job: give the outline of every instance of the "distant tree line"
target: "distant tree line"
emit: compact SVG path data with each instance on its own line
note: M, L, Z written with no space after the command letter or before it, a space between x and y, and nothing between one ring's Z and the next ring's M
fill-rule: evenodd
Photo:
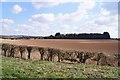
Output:
M108 32L104 32L103 34L97 33L88 33L90 34L86 33L76 34L77 33L71 34L60 34L60 32L56 33L54 36L52 35L45 37L42 38L46 39L110 39L110 36Z
M14 36L1 36L2 39L110 39L110 36L108 32L104 32L103 34L97 33L83 33L75 34L77 33L69 34L62 34L59 32L54 35L46 36L47 37L39 36L18 36L20 35Z

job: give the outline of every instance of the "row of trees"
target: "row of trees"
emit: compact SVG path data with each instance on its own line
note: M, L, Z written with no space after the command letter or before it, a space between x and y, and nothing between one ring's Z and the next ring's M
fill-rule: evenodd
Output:
M20 46L8 44L2 44L2 51L4 56L12 57L16 57L14 55L19 52L20 52L20 58L24 59L23 58L23 53L29 54L27 55L28 59L31 59L31 54L34 49L32 48L36 48L40 54L40 60L42 60L53 61L55 56L56 58L57 56L57 61L60 62L64 60L71 61L71 62L86 63L90 63L92 60L92 64L94 62L96 62L96 65L110 65L110 66L114 63L111 63L107 60L109 60L107 56L106 56L102 53L96 53L77 51L63 50L51 48L34 47L28 46Z
M31 54L33 47L29 46L20 46L8 44L2 44L2 51L4 52L4 56L13 57L15 56L13 55L17 53L15 52L20 52L20 57L23 58L23 54L26 50L28 54L27 58L28 57L29 60L31 58ZM48 59L46 60L51 61L52 61L53 57L53 55L56 55L54 54L58 55L58 60L60 63L60 58L59 53L60 55L60 50L58 49L53 49L49 48L47 49L49 54L48 55ZM44 56L46 52L46 49L44 48L38 47L37 50L39 51L41 60L44 60Z
M53 61L53 57L57 56L58 58L58 62L65 60L74 61L78 62L85 63L85 59L86 60L91 57L89 56L93 53L85 53L77 51L65 51L58 49L51 48L47 48L37 47L36 49L39 51L40 55L40 60L44 60ZM2 44L2 51L4 52L4 56L13 57L14 57L14 53L15 54L18 52L20 52L20 58L23 58L23 54L26 50L28 54L27 58L28 57L29 60L31 58L31 54L32 50L34 47L28 46L21 46L6 44ZM47 53L47 58L45 59L44 57ZM84 56L84 57L81 55L83 54L87 54L85 55Z
M110 39L110 36L108 32L104 32L103 34L97 33L88 33L90 34L86 33L76 34L77 33L71 34L60 34L60 32L56 33L55 35L51 35L46 37L40 36L3 36L0 38L5 39Z
M94 33L86 34L88 33L77 34L73 33L75 34L60 34L59 32L57 33L53 36L54 35L47 36L49 37L43 37L46 39L110 39L110 36L108 32L104 32L103 34Z

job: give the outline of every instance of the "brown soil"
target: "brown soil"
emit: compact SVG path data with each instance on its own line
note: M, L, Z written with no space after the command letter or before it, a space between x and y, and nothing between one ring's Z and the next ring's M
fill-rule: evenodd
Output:
M113 54L118 53L118 41L116 40L71 40L67 39L69 40L61 39L47 39L31 40L9 40L5 39L7 40L2 40L2 43L7 43L19 45L35 46L42 47L47 47L54 48L63 49L67 50L65 49L74 50L86 51L93 52L102 52L106 54L107 52L107 56L109 54ZM0 42L1 44L1 40Z

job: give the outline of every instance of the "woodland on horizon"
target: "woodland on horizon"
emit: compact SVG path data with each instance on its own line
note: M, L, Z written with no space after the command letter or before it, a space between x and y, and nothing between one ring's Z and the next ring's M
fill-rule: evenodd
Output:
M62 34L59 32L58 31L55 35L45 36L30 36L18 35L14 36L16 35L10 36L4 36L6 35L2 36L1 37L1 38L6 39L32 39L30 38L39 39L110 39L110 34L107 32L103 32L103 34L99 33L77 33L79 34L74 33Z

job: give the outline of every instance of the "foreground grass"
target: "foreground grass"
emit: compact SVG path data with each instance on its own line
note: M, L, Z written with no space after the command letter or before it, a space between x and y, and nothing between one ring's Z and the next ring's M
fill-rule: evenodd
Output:
M82 64L77 64L79 63L74 64L62 63L56 62L40 61L24 60L16 58L4 57L2 57L2 74L3 72L2 77L5 78L47 78L45 77L50 78L118 78L120 73L117 67L103 66L90 65Z

